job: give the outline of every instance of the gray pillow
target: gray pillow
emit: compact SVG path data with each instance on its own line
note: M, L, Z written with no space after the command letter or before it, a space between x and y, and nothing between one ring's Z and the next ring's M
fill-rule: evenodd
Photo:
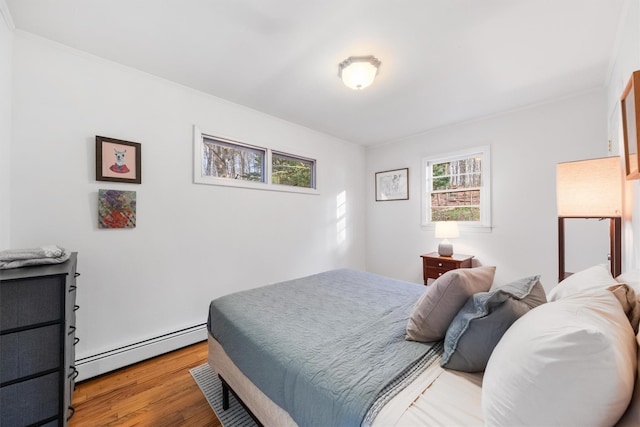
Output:
M491 291L478 293L472 296L458 313L450 325L446 333L444 345L444 351L441 361L441 366L451 369L468 372L479 372L484 370L494 348L508 328L520 317L537 306L546 302L546 295L544 289L539 281L539 276L534 276L516 281Z
M406 327L406 340L425 342L436 341L443 339L449 325L459 311L464 305L470 296L478 292L488 291L492 285L496 268L492 266L481 266L483 267L457 269L446 272L431 284L417 302L413 309Z

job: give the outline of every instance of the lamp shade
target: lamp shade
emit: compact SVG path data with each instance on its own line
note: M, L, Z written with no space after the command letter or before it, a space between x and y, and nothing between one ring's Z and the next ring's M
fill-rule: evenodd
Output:
M338 75L346 86L355 90L360 90L365 88L372 84L377 74L380 61L373 56L364 56L360 57L352 56L340 63Z
M459 230L458 225L456 221L440 221L436 222L435 235L436 238L443 238L443 239L459 237Z
M562 163L557 164L557 208L559 217L576 217L587 218L616 217L621 216L622 195L622 168L619 156L610 157Z

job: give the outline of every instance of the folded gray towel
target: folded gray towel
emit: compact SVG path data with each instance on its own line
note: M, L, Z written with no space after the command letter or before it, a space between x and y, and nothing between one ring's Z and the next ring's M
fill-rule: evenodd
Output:
M0 251L0 269L6 269L15 268L33 265L52 264L61 263L69 259L70 253L63 248L52 245L35 248L23 249L15 249Z
M0 251L0 261L10 261L43 258L56 258L62 256L66 250L55 245L49 245L36 248L20 249L13 249Z

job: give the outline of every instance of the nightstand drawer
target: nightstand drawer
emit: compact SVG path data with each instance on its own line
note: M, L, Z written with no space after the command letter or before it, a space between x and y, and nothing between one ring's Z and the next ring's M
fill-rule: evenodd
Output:
M430 279L436 279L443 275L445 273L454 269L431 268L427 268L426 273L427 278Z
M454 269L458 266L456 261L448 261L437 259L432 259L426 258L425 261L427 267L437 269L442 269L446 271L453 269Z

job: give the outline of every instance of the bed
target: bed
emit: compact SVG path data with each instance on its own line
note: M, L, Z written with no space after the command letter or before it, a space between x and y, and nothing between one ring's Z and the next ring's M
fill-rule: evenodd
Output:
M228 295L212 301L208 312L209 348L208 362L223 382L224 393L233 392L258 422L267 426L307 426L320 425L362 426L541 425L638 425L636 397L632 397L637 371L637 325L630 320L635 298L633 287L625 285L615 293L609 288L621 285L600 265L571 276L546 296L537 276L521 279L501 287L493 287L494 266L450 271L428 287L354 270L337 270Z

